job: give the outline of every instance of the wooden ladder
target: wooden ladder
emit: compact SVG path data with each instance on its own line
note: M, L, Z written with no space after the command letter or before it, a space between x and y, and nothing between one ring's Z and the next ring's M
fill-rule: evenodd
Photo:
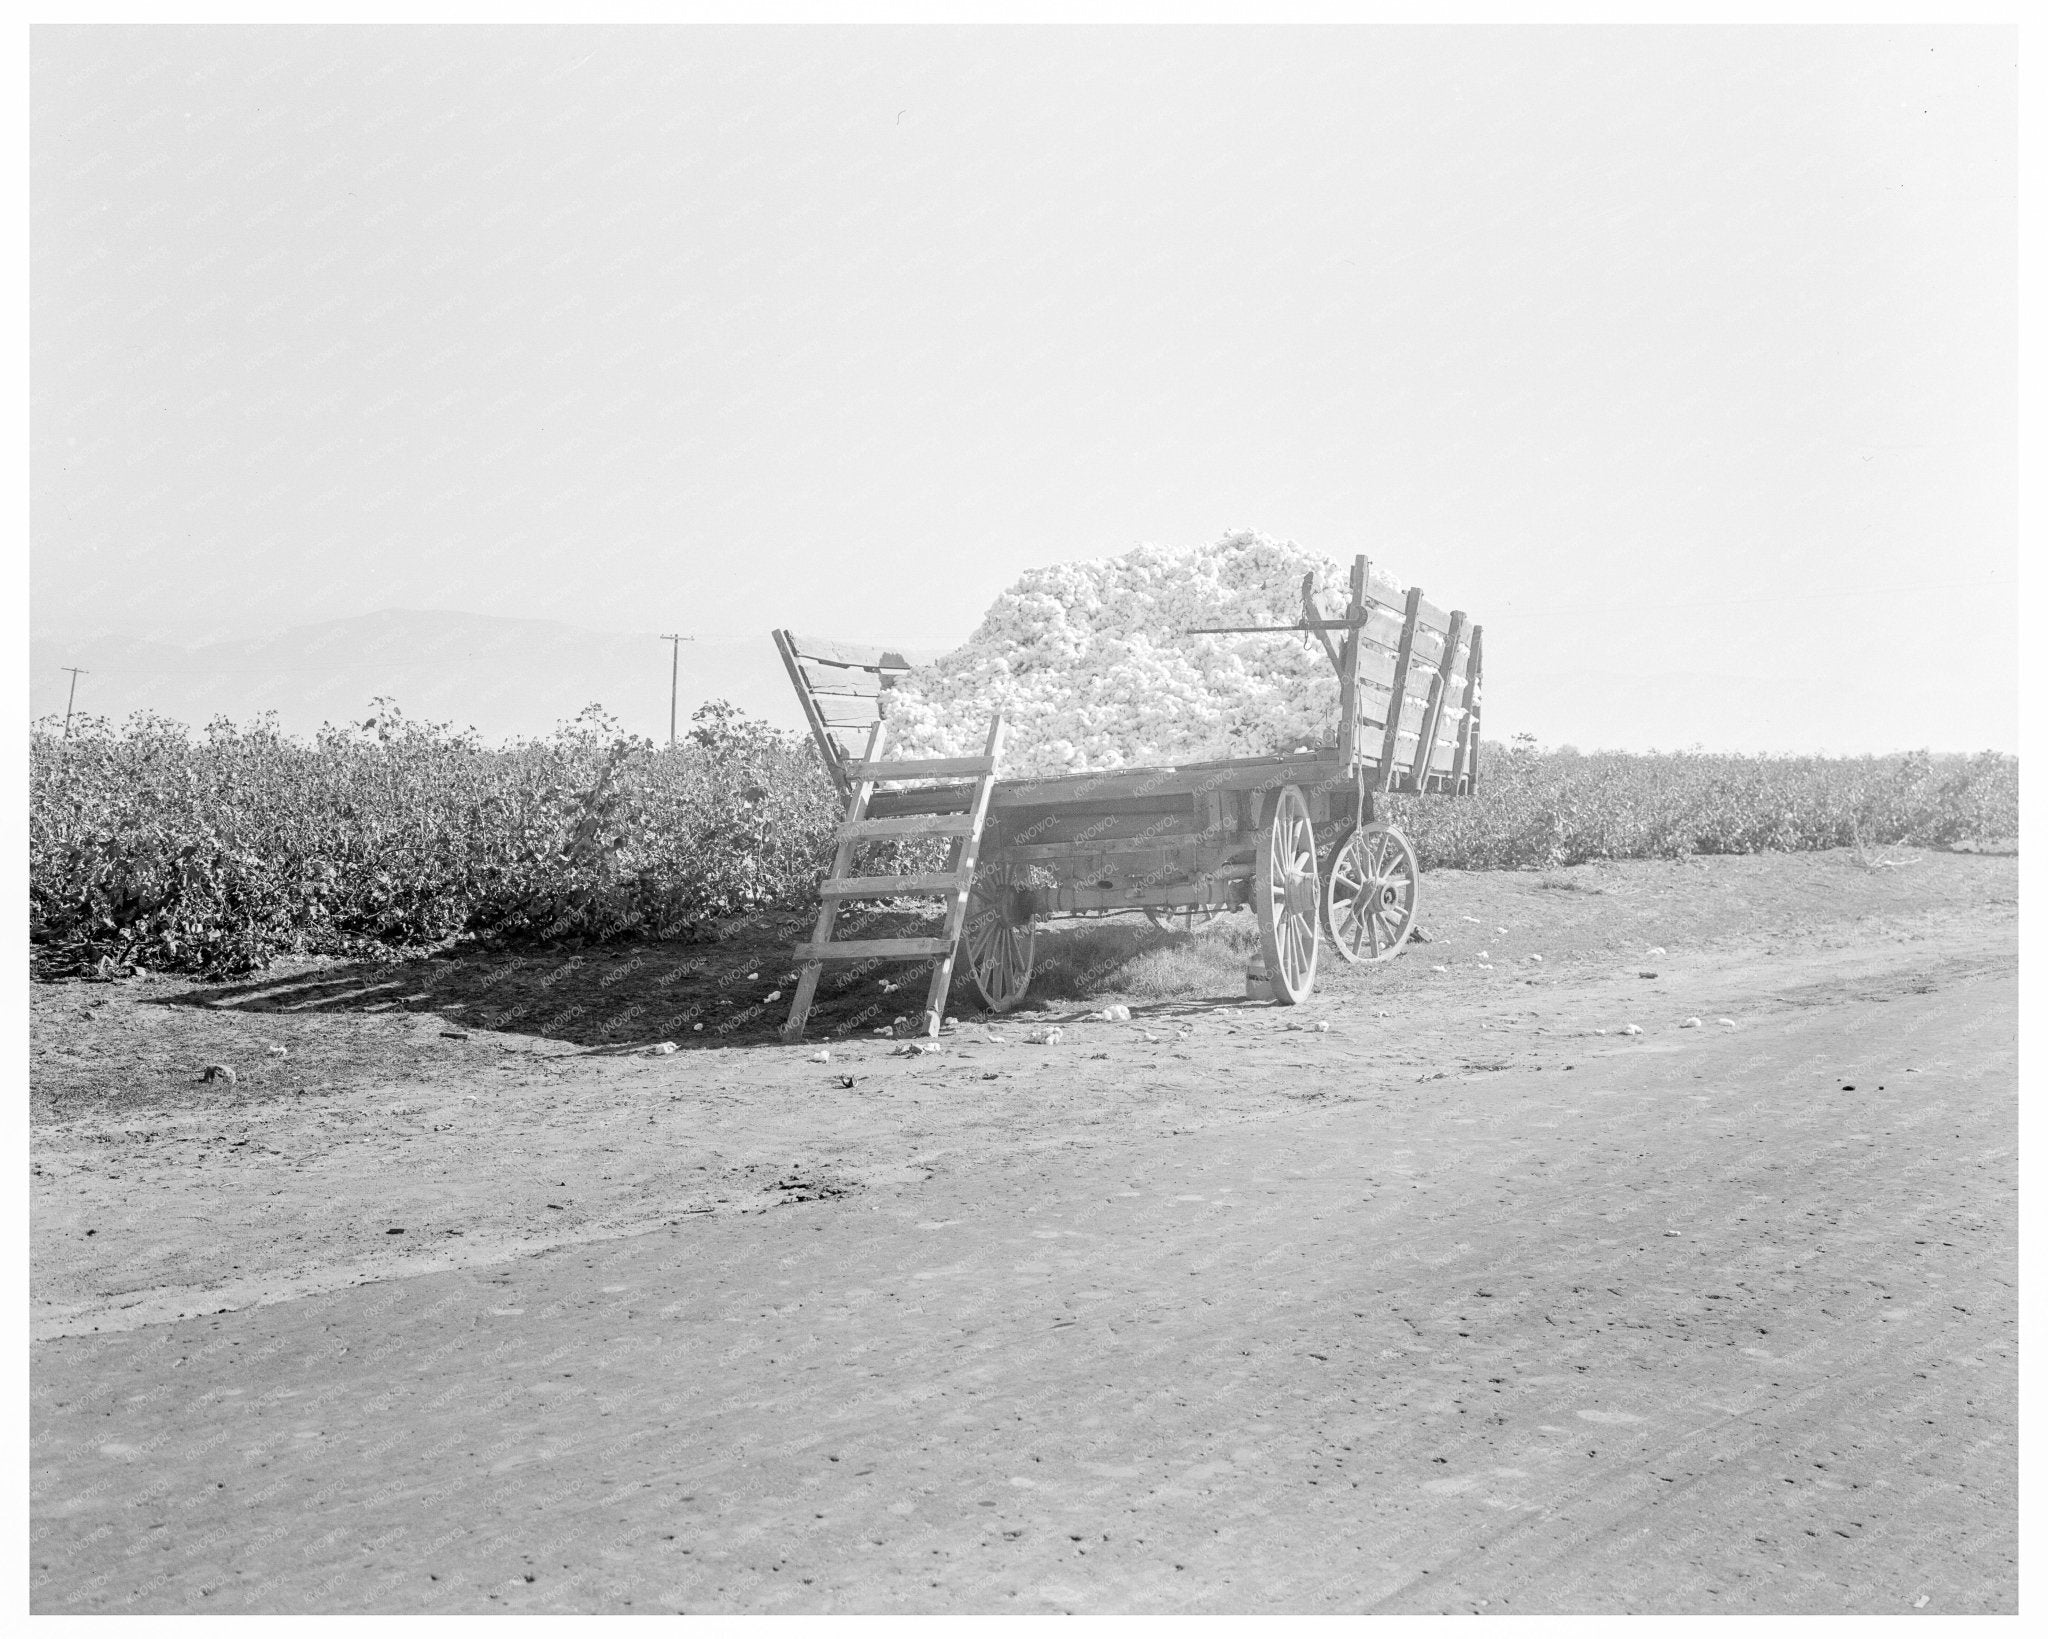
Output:
M799 1041L826 961L925 959L933 961L922 1033L936 1037L941 1024L993 787L1005 725L1000 711L991 722L983 756L883 762L887 733L886 719L873 723L862 757L846 764L851 786L833 865L821 888L821 909L812 939L795 947L795 957L804 964L781 1039ZM926 896L944 897L948 907L943 937L833 940L840 905L847 900ZM869 819L866 811L877 783L946 777L972 777L975 783L968 811L955 814L915 814ZM947 866L937 874L851 875L856 853L864 842L936 835L952 838Z

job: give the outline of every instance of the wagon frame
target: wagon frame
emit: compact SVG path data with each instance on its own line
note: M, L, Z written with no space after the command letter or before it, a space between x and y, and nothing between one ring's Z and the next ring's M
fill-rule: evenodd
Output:
M1482 632L1461 610L1441 611L1417 588L1403 589L1355 557L1343 614L1325 619L1305 578L1300 622L1276 627L1195 627L1194 632L1297 632L1321 646L1340 680L1335 741L1290 753L1023 779L997 775L1003 723L991 724L986 757L890 762L882 701L911 664L905 652L773 634L826 768L848 804L839 860L824 884L818 935L796 953L807 964L785 1036L800 1036L822 962L896 943L934 968L925 1029L936 1032L956 952L964 951L983 1000L997 1013L1018 1005L1029 987L1036 930L1044 920L1142 909L1157 922L1249 906L1258 915L1264 986L1282 1004L1308 999L1325 933L1342 960L1389 960L1414 930L1419 870L1407 839L1376 816L1375 797L1395 793L1471 795L1479 777ZM839 904L896 897L887 878L852 876L854 853L862 843L918 833L954 835L948 870L902 879L904 891L944 897L949 911L944 951L937 940L837 942L829 937Z

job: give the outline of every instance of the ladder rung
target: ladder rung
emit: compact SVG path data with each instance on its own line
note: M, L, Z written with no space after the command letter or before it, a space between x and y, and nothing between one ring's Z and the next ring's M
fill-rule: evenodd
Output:
M967 814L913 815L865 819L843 823L837 833L840 840L857 840L903 836L963 836L971 834L974 828L973 816Z
M942 938L899 938L799 944L795 947L794 958L802 962L878 958L909 958L942 956L953 950L954 940Z
M951 758L865 761L850 759L845 768L850 777L886 780L992 775L994 763L986 757Z
M967 887L971 879L968 874L892 875L827 879L821 886L820 898L891 897L926 894L951 894Z

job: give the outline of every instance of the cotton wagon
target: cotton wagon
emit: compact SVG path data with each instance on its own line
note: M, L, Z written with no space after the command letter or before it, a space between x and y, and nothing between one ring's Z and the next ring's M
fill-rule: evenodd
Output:
M826 961L930 963L925 1029L936 1032L959 954L991 1011L1015 1008L1030 986L1037 929L1048 920L1138 909L1166 928L1247 906L1256 913L1264 975L1272 1000L1295 1005L1311 995L1324 940L1344 962L1388 960L1407 943L1416 922L1419 869L1409 840L1375 815L1375 797L1390 793L1469 796L1479 780L1481 630L1461 611L1439 609L1417 587L1404 590L1361 557L1354 559L1345 609L1325 615L1306 579L1299 622L1279 626L1190 628L1200 633L1298 632L1321 647L1339 679L1335 740L1281 754L1034 778L1000 777L1004 722L996 716L979 756L889 759L886 698L911 665L903 651L773 635L825 764L847 804L813 939L795 948L802 970L784 1037L799 1039ZM928 937L834 940L844 905L922 896L945 903L944 931ZM870 843L942 839L947 861L939 870L857 876L856 857Z

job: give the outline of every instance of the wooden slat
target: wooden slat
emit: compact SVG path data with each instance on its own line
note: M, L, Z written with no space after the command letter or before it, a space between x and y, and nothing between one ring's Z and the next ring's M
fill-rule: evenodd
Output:
M866 730L881 714L868 702L857 702L868 707L864 712L852 708L857 704L848 697L821 696L817 702L821 717L828 728Z
M882 691L882 678L877 673L864 669L820 664L799 659L797 663L807 686L815 693L823 695L852 695L875 697Z
M1393 652L1398 646L1403 626L1402 610L1398 606L1393 608L1377 607L1369 613L1361 632L1369 652Z
M1424 599L1417 606L1417 620L1422 629L1441 636L1451 629L1451 612L1444 610Z
M948 873L911 875L889 875L827 879L820 886L821 897L848 898L882 898L952 893L968 887L970 878L960 873Z
M800 1040L823 968L817 960L804 962L789 1013L781 1032L783 1040ZM846 812L850 821L857 821L863 816L874 786L867 780L850 780L845 783L848 804ZM814 927L813 944L829 942L836 920L840 902L834 897L821 898L820 910ZM836 846L828 876L840 879L850 874L856 851L856 843L842 835ZM865 761L879 760L887 746L888 728L886 721L879 719L871 726L862 755Z
M878 817L915 813L924 814L961 812L971 808L977 787L971 783L935 786L877 789L868 806L868 814Z
M979 850L984 836L995 779L994 775L1006 730L1004 714L998 709L992 718L982 757L987 769L976 782L974 802L967 816L968 829L948 850L948 870L970 881L979 865ZM925 1019L930 1036L938 1035L959 950L962 944L970 895L958 892L949 899L946 927L947 948L931 969L926 998Z
M1377 648L1363 647L1357 663L1357 674L1359 682L1366 685L1377 685L1383 694L1391 685L1395 668L1395 656Z
M846 667L857 667L900 672L912 669L910 661L900 652L876 646L845 643L827 639L801 638L792 632L788 634L795 652L805 659Z
M1469 791L1476 788L1478 748L1480 674L1482 662L1482 627L1474 625L1466 665L1466 682L1464 692L1465 712L1460 726L1457 755L1453 765L1453 786Z
M791 680L828 773L844 799L850 792L853 785L844 771L844 762L851 749L830 732L805 679L789 633L777 628L771 634L778 653Z
M1364 595L1374 603L1390 606L1397 612L1405 606L1405 590L1394 577L1382 568L1374 566L1370 568Z
M1397 702L1406 694L1418 610L1423 599L1420 587L1411 587L1407 594L1402 637L1396 660L1396 674L1392 692ZM1403 711L1390 710L1384 730L1376 783L1378 790L1390 789L1398 765L1397 756Z
M991 764L985 757L886 760L876 764L856 763L849 765L849 772L856 777L868 777L880 780L897 780L919 778L947 778L965 776L981 777L994 771Z
M1162 767L1134 767L1097 773L1000 782L994 797L995 809L1012 811L1044 806L1065 806L1071 799L1170 796L1229 789L1275 789L1285 783L1303 783L1328 776L1337 766L1333 749L1258 758L1227 759Z
M1451 612L1439 669L1431 685L1428 709L1411 772L1413 779L1419 783L1426 777L1432 763L1444 708L1450 698L1454 680L1454 666L1462 649L1466 614L1459 609Z
M1157 866L1171 862L1199 845L1199 833L1188 832L1176 835L1126 839L1043 842L1004 847L1000 855L1005 862L1047 864L1076 860L1099 860L1125 874L1143 874ZM1106 870L1097 874L1113 874Z
M1011 816L1009 823L997 823L991 843L1007 856L1016 849L1033 845L1074 843L1096 850L1152 845L1201 834L1207 817L1192 805L1169 811L1153 809L1120 813L1114 811L1086 813L1070 809L1039 811L1025 823L1020 816Z
M952 947L952 941L944 938L898 938L828 942L806 942L795 947L795 959L802 962L888 958L926 958L945 955Z
M1412 670L1434 672L1440 663L1444 648L1444 637L1442 633L1432 631L1418 625L1410 649ZM1412 685L1421 689L1422 684L1419 680Z
M842 824L837 832L840 839L854 841L907 836L961 836L969 834L973 827L973 816L961 814L933 815L926 814L854 820Z
M1358 752L1358 718L1360 661L1364 646L1355 627L1346 633L1338 665L1340 684L1337 754L1340 761L1349 767L1356 759ZM1369 575L1368 561L1363 554L1354 558L1346 619L1362 622Z

